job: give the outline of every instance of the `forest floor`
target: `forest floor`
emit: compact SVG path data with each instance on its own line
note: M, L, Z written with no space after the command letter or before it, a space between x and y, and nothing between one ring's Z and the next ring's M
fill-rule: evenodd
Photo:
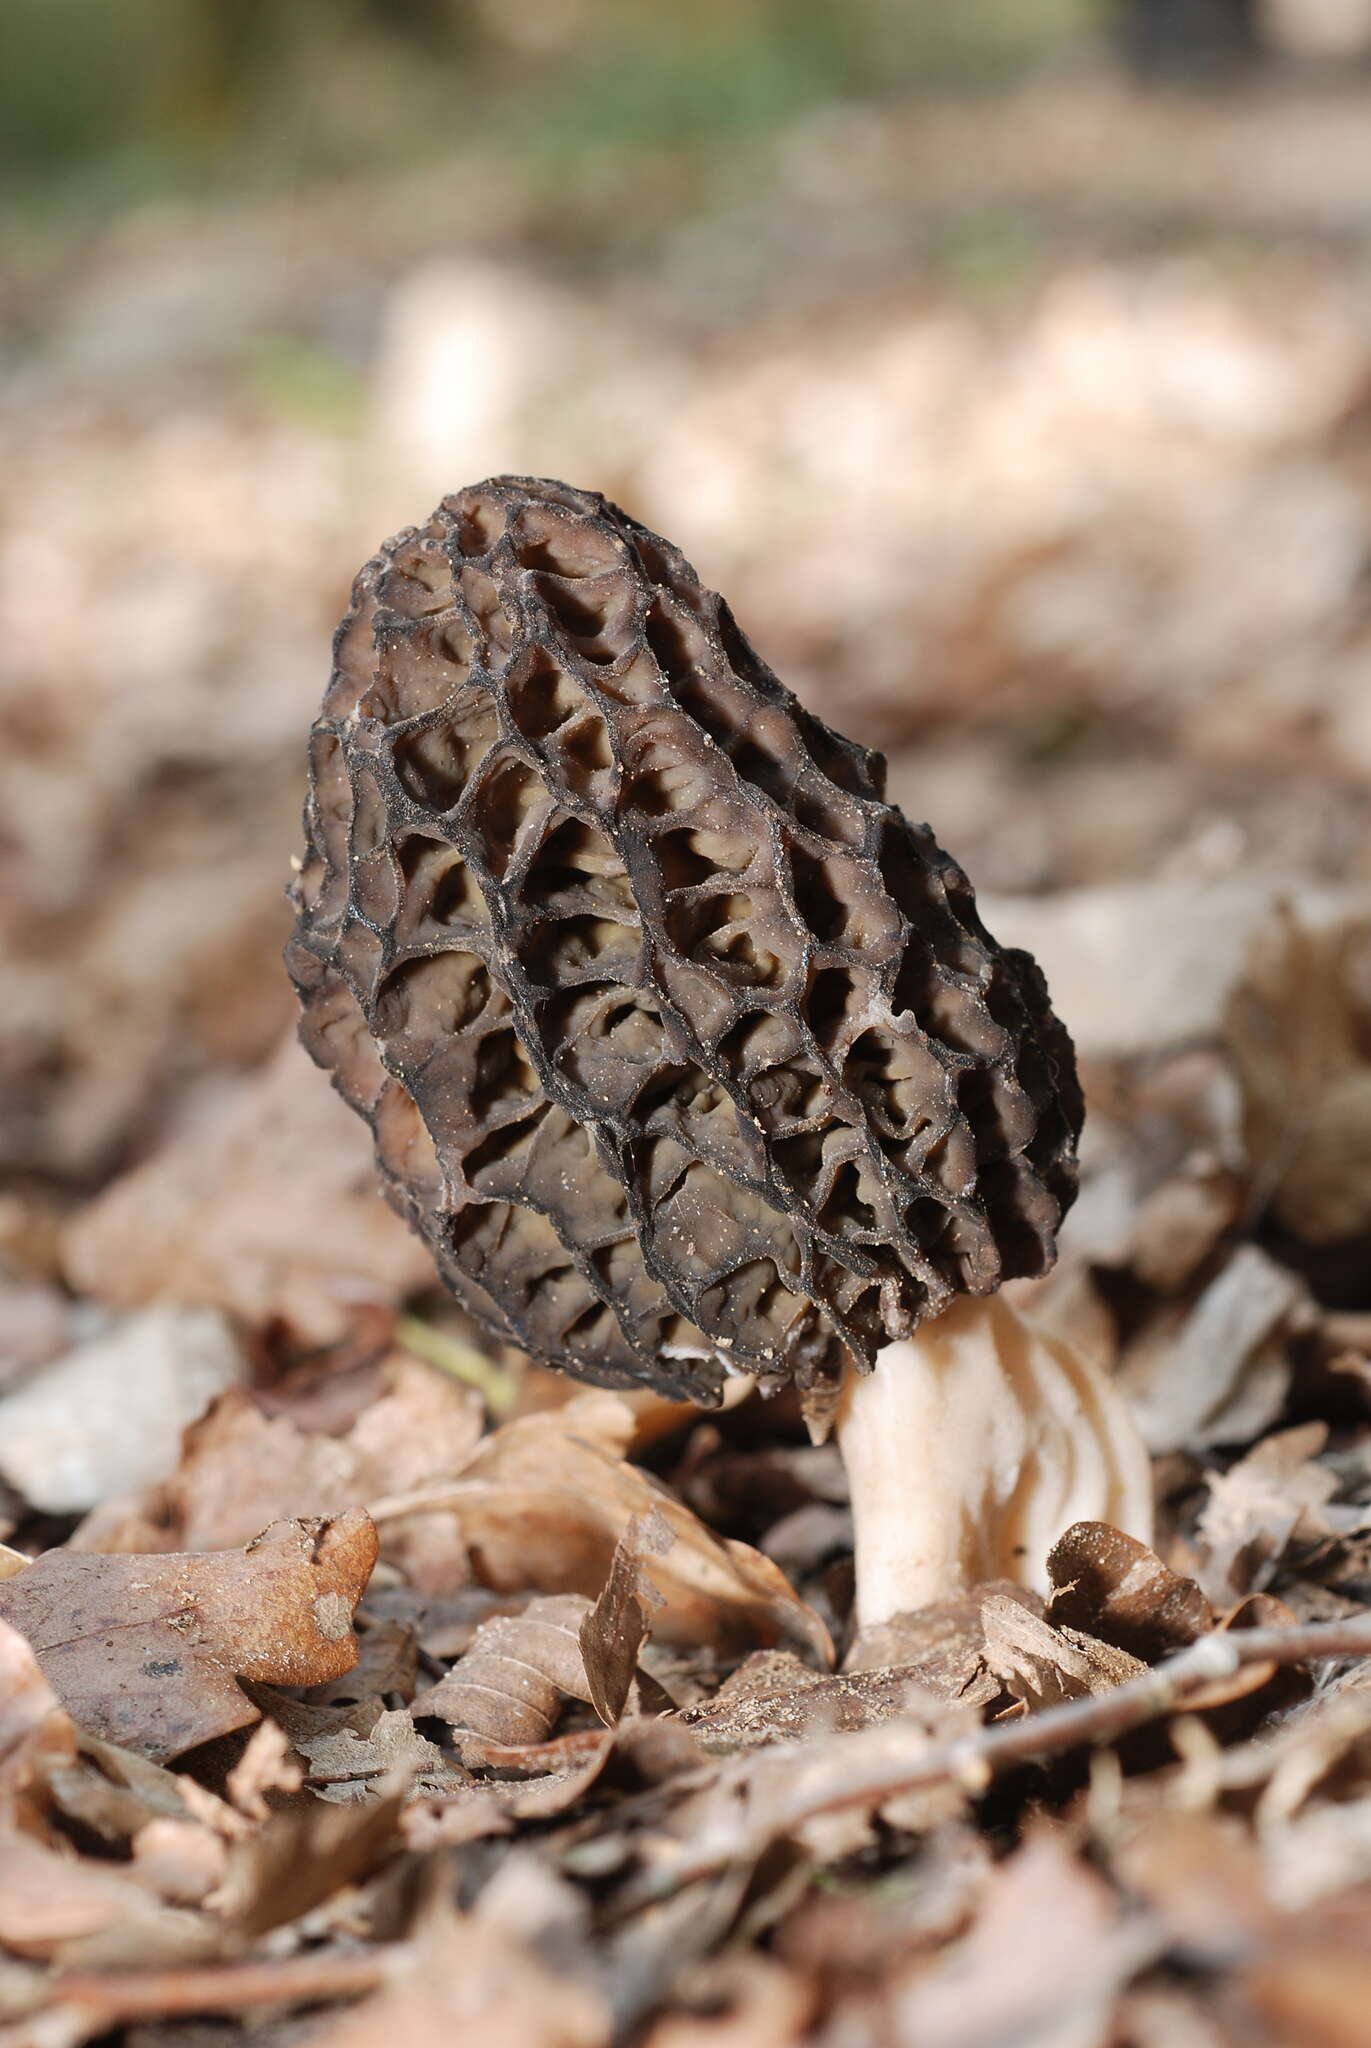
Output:
M1371 1994L1371 87L1264 89L1227 101L1145 99L1089 76L980 104L812 115L667 203L644 167L638 234L591 189L504 188L487 164L201 212L168 204L106 225L18 234L0 463L0 1173L0 2048L443 2045L456 2036L545 2048L894 2048L1355 2048ZM985 1587L865 1638L851 1626L851 1520L842 1464L783 1397L710 1414L575 1387L479 1340L378 1193L366 1134L297 1048L281 953L309 727L350 574L379 539L456 485L498 468L592 483L680 543L808 704L890 755L892 794L968 867L996 934L1037 952L1080 1050L1090 1108L1082 1188L1055 1273L1023 1301L1119 1377L1155 1457L1155 1550L1086 1524L1063 1539L1042 1594Z

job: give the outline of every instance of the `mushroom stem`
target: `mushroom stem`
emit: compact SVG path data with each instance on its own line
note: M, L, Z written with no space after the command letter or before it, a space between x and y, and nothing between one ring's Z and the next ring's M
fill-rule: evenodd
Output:
M872 1373L848 1376L836 1427L850 1482L856 1541L856 1621L864 1629L997 1578L1047 1591L1046 1556L1058 1536L1079 1519L1108 1522L1146 1543L1152 1534L1152 1488L1149 1456L1122 1397L1103 1373L1071 1345L1026 1321L1001 1294L985 1299L958 1297L940 1316L878 1353Z

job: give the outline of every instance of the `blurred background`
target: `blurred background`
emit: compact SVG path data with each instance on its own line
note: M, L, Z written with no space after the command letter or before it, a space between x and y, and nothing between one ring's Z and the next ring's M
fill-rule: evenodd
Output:
M172 1293L245 1304L215 1266L227 1242L252 1263L251 1313L326 1332L330 1317L280 1280L284 1240L329 1229L349 1286L415 1284L417 1253L372 1214L366 1154L347 1153L361 1219L346 1243L321 1138L278 1121L301 1078L259 1080L293 1013L279 959L308 728L352 572L387 531L424 517L442 492L494 470L537 471L602 489L681 544L806 702L890 756L893 794L951 845L989 901L993 929L1038 946L1088 1058L1141 1053L1212 1028L1250 936L1277 895L1326 912L1371 890L1371 0L692 0L59 0L5 0L0 112L4 172L0 440L0 1229L12 1373L70 1340L71 1299L51 1278L120 1304ZM132 1174L137 1227L98 1239L99 1190ZM232 1150L268 1126L279 1150L232 1188ZM170 1150L181 1161L177 1200L136 1172ZM318 1181L300 1221L305 1156Z

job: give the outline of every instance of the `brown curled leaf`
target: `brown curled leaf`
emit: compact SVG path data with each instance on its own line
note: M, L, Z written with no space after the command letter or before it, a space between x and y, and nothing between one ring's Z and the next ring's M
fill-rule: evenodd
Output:
M443 1507L456 1515L475 1576L495 1592L576 1592L595 1600L607 1582L616 1545L634 1517L658 1511L676 1538L668 1553L652 1555L641 1567L664 1600L653 1621L657 1639L673 1646L708 1646L728 1655L786 1641L820 1664L832 1664L832 1643L821 1617L797 1596L775 1563L745 1543L720 1538L648 1474L614 1456L603 1444L605 1410L623 1406L605 1394L584 1395L560 1411L536 1414L505 1425L490 1436L458 1480L449 1485L372 1503L378 1519ZM580 1434L582 1412L597 1434Z
M0 1616L26 1637L49 1684L80 1727L160 1762L212 1738L254 1724L261 1714L237 1683L238 1677L291 1686L320 1684L351 1668L358 1654L351 1618L377 1559L377 1533L367 1514L353 1510L330 1521L276 1523L243 1550L210 1554L106 1555L49 1551L0 1587Z
M579 1638L592 1704L606 1726L616 1726L624 1710L637 1668L639 1653L651 1630L652 1614L665 1600L641 1566L645 1554L664 1556L676 1541L675 1533L656 1506L645 1515L635 1516L616 1546L604 1590L581 1624Z
M375 1789L380 1795L342 1805L308 1801L272 1813L264 1825L234 1844L218 1903L219 1909L240 1936L251 1937L299 1917L370 1871L393 1844L404 1799L408 1764L402 1759Z
M1069 1529L1050 1553L1047 1567L1057 1586L1048 1607L1048 1620L1073 1634L1075 1627L1153 1665L1212 1631L1286 1626L1296 1618L1285 1604L1267 1595L1249 1595L1216 1623L1209 1602L1196 1581L1171 1572L1148 1547L1104 1524L1080 1523ZM1268 1715L1307 1696L1310 1686L1304 1671L1268 1664L1246 1665L1190 1695L1188 1710L1205 1715L1210 1733L1226 1743L1248 1734Z
M479 1625L470 1647L435 1686L417 1698L412 1708L416 1718L439 1718L461 1732L507 1746L539 1744L550 1738L567 1697L588 1701L590 1694L577 1634L587 1614L587 1601L572 1594L535 1597L519 1615L497 1615Z
M1054 1589L1046 1617L1055 1627L1083 1630L1149 1663L1195 1640L1214 1625L1210 1604L1196 1581L1174 1574L1149 1547L1108 1524L1082 1521L1070 1527L1049 1552L1047 1567Z

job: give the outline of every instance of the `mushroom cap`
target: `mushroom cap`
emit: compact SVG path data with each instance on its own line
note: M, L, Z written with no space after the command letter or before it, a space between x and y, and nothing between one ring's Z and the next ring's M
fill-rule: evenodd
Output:
M372 1127L386 1194L427 1240L444 1283L485 1325L542 1361L603 1385L641 1384L710 1405L728 1363L817 1396L960 1293L980 1294L1051 1265L1059 1220L1074 1194L1082 1104L1069 1041L1029 955L998 948L981 923L967 878L931 835L884 800L884 760L823 726L782 686L680 552L595 493L547 480L501 476L447 497L425 526L398 534L361 572L336 640L333 676L311 739L306 855L292 894L299 918L286 958L303 1004L303 1042Z

